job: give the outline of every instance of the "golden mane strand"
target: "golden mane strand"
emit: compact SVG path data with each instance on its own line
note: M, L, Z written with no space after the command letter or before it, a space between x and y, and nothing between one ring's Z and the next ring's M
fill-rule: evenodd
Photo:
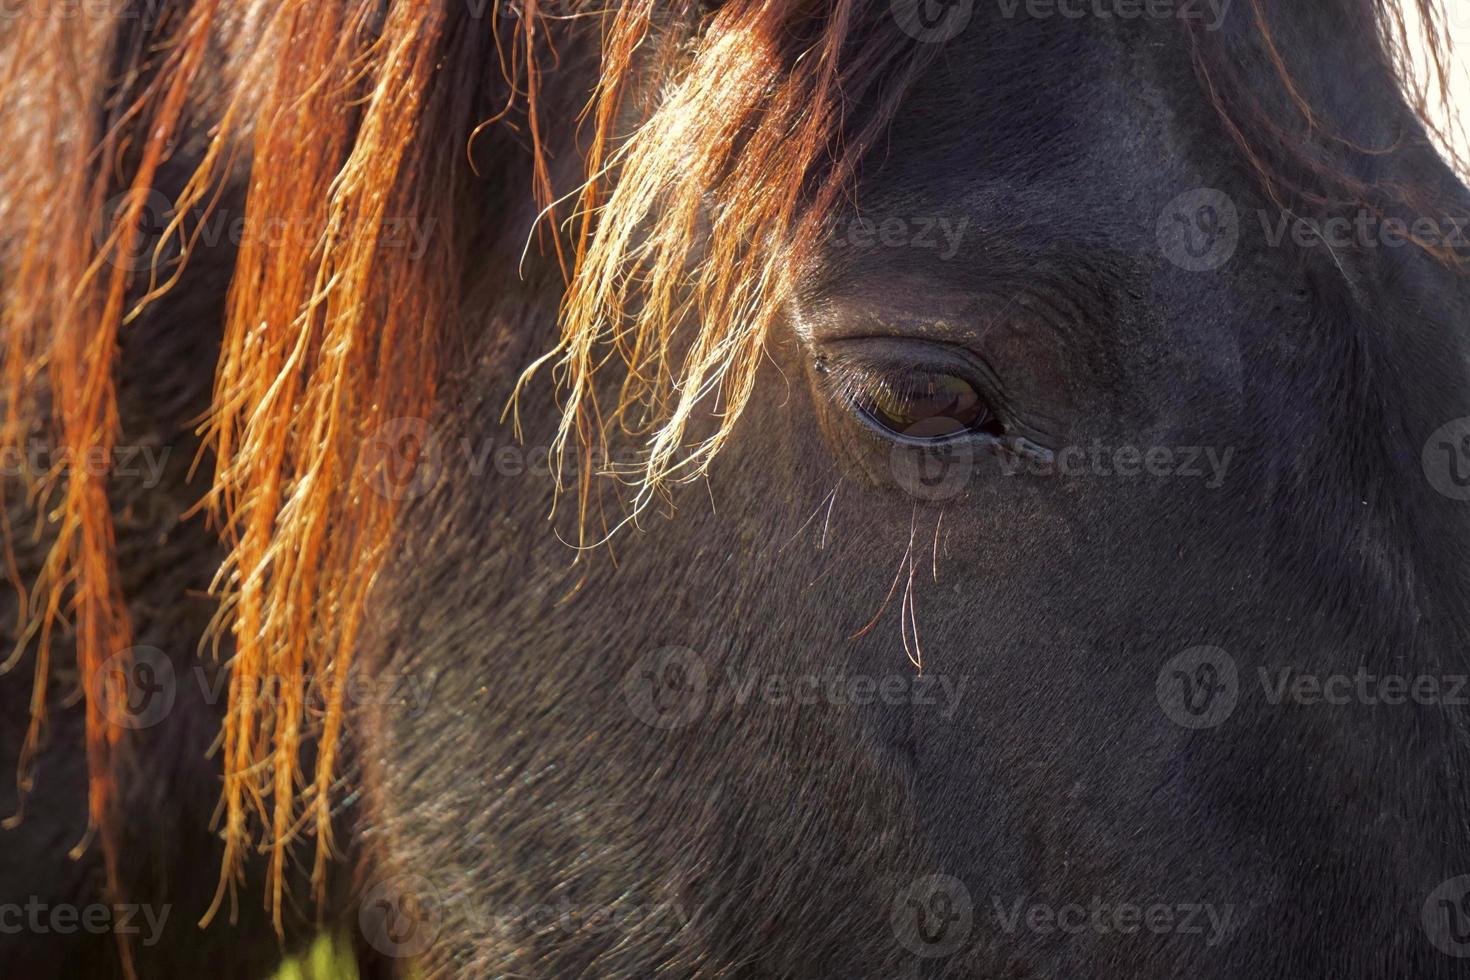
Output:
M283 13L280 58L286 63L325 67L319 72L281 72L266 94L255 133L247 224L287 214L321 234L278 245L261 238L242 246L233 281L209 435L218 460L211 503L231 549L216 581L235 646L224 736L226 872L237 874L254 825L262 827L270 861L271 905L279 929L288 847L304 828L313 828L317 843L314 879L320 889L332 851L331 816L345 717L344 691L367 597L391 535L395 510L393 495L375 491L375 460L361 451L393 419L428 415L435 399L437 326L457 316L459 277L449 203L461 164L467 93L445 90L465 81L440 70L455 46L469 44L440 4L392 3L378 23L380 3L363 2L323 9L316 3L289 3ZM385 244L385 228L402 218L434 224L425 256ZM299 754L307 732L315 737L316 772L300 774ZM304 706L313 692L322 706L321 717L308 717Z
M606 451L607 425L648 437L633 514L674 482L700 476L722 446L750 396L770 328L798 281L825 220L850 185L859 162L884 131L903 95L936 48L905 37L885 6L850 0L825 3L740 0L724 5L701 32L692 51L665 43L663 60L651 68L633 59L651 29L651 2L628 4L618 11L605 39L603 68L593 103L595 126L579 207L576 265L563 305L561 344L526 371L522 383L548 362L568 395L553 457L574 442L585 457L579 472L580 515L585 526L595 454ZM662 97L631 135L615 139L613 129L631 92L662 83ZM593 378L611 362L624 373L617 405L609 412L599 405ZM700 406L715 409L723 418L714 433L686 446ZM861 125L850 127L847 106L866 105Z

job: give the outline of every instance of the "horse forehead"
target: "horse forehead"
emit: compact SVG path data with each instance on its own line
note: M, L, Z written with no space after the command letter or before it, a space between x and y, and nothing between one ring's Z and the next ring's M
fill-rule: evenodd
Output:
M1157 29L1123 32L1096 21L1043 23L992 18L986 24L974 25L945 45L908 93L872 163L863 169L856 198L863 211L913 213L919 209L999 223L1060 226L1085 220L1089 211L1117 214L1120 187L1162 189L1161 167L1178 164L1180 134L1174 126L1180 107L1199 99L1195 81L1187 71L1187 41L1180 32Z

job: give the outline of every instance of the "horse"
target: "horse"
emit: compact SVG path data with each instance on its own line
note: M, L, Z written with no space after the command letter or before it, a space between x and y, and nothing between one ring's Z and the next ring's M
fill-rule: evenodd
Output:
M0 193L6 423L8 620L3 756L17 771L0 880L2 963L8 975L215 972L258 977L320 927L350 932L365 971L434 976L1104 977L1463 976L1467 968L1463 667L1470 399L1465 377L1462 167L1427 108L1445 73L1447 11L1428 0L1323 0L1317 4L916 0L263 4L138 0L86 14L21 4L2 64L12 167ZM94 929L54 912L85 901L103 908ZM121 913L137 905L159 929L125 932ZM1430 78L1416 81L1412 52L1430 51Z

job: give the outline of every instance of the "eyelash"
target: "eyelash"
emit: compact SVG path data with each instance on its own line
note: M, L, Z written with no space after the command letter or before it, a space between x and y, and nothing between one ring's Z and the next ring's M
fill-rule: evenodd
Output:
M886 373L873 370L862 364L844 361L817 360L816 365L817 371L826 378L830 393L837 401L855 404L863 393L870 391L876 386L883 386L893 390Z

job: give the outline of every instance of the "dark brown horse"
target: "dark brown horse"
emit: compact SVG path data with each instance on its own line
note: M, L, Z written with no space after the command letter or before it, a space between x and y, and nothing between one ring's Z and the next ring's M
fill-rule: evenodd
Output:
M1432 2L739 0L723 3L119 0L0 6L5 170L0 182L7 605L0 758L18 773L0 801L0 974L260 977L319 927L350 933L366 970L448 976L1420 977L1470 975L1470 844L1465 771L1470 451L1464 186L1435 146L1408 53L1443 64L1445 12Z

